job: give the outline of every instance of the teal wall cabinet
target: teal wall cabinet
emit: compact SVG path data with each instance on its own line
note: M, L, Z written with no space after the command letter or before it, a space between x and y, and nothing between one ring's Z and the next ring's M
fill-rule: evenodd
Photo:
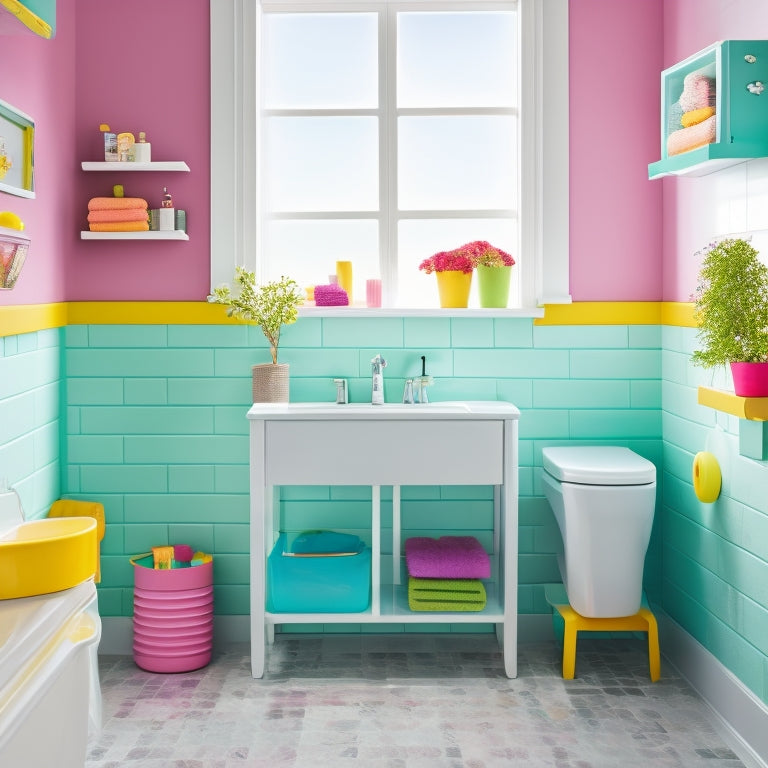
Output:
M768 40L729 40L716 43L662 72L661 77L661 159L649 165L649 179L670 175L702 176L749 159L768 156Z

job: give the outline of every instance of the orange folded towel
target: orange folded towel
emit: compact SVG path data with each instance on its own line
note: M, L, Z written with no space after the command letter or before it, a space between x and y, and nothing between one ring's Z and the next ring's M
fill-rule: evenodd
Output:
M107 222L94 222L89 224L90 231L97 232L126 232L149 231L149 226L148 221L143 221Z
M146 208L131 208L133 209L111 210L98 210L89 212L87 219L90 222L111 222L144 221L148 220L148 212Z
M91 199L88 204L88 211L101 210L113 210L143 208L148 208L148 204L146 200L141 198L133 198L125 197L121 198L113 197L97 197Z

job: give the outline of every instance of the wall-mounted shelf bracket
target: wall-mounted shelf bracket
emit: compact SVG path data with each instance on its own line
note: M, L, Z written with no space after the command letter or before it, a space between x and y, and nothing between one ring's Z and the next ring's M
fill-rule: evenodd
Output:
M698 390L698 403L705 406L739 417L739 448L740 454L746 457L762 461L768 460L768 397L755 398L738 396L731 392L700 386Z

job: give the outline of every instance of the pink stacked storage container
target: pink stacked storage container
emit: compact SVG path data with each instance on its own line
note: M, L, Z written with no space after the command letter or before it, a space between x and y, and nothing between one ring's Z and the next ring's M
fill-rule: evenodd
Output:
M154 570L153 557L130 560L134 567L135 585L134 595L133 652L135 663L141 668L151 672L168 673L192 671L209 664L212 653L213 629L213 560L196 566L166 570Z

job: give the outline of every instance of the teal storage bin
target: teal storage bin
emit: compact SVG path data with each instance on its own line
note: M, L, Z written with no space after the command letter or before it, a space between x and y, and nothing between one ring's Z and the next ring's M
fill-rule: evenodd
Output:
M292 557L283 555L287 550L287 538L285 533L281 533L268 559L267 568L267 611L281 613L333 613L366 611L370 603L371 571L371 549L365 546L359 553L352 555L324 557Z

